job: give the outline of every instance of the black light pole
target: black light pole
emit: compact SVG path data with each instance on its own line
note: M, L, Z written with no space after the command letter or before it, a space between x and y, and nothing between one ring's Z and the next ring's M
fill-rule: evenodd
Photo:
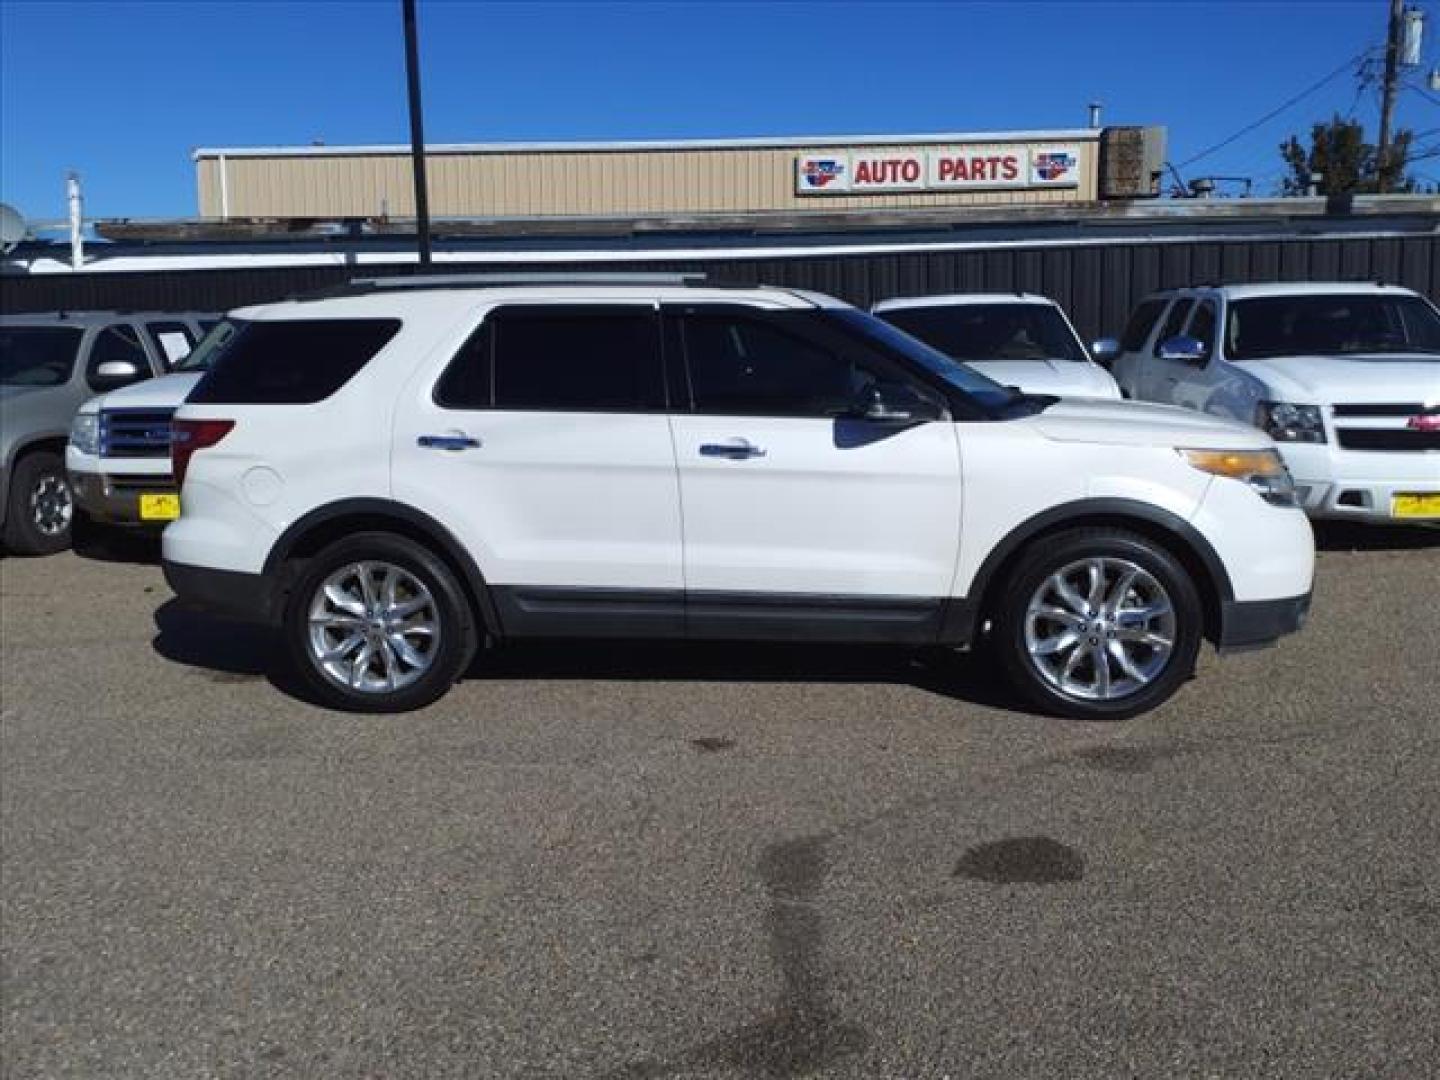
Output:
M402 0L405 39L409 113L419 260L421 267L428 267L431 263L431 244L424 148L416 23L415 0Z

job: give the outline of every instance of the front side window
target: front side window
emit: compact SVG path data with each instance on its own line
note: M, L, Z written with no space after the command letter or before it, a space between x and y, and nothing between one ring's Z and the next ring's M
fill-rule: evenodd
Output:
M1170 309L1160 333L1154 341L1153 354L1158 357L1162 345L1167 341L1180 334L1188 316L1195 306L1194 301L1182 298L1176 300Z
M921 390L898 364L857 343L821 332L828 315L812 311L759 313L694 309L684 315L682 326L691 401L696 413L716 415L820 418L852 416L863 411L868 394L877 393L913 404L924 415L939 415L943 408L936 397Z
M880 317L957 360L971 362L1007 360L1036 361L1061 359L1078 361L1086 359L1085 351L1059 311L1050 304L1001 302L900 308L880 313Z
M1430 304L1416 296L1338 293L1263 297L1235 300L1229 305L1225 328L1227 357L1237 361L1288 356L1402 353L1440 361L1440 316Z
M1120 341L1120 346L1123 352L1138 352L1143 348L1152 330L1165 308L1167 301L1164 297L1145 300L1135 310L1125 328Z
M684 319L684 337L693 406L701 414L819 417L840 415L852 407L860 388L860 375L846 359L801 337L747 315L695 313Z
M65 384L71 377L82 331L72 327L0 326L0 385L15 386L56 386Z
M259 320L251 322L226 322L210 334L192 356L204 352L213 364L187 400L205 404L310 404L326 399L356 375L399 331L401 323L396 319L313 319L309 320ZM238 328L232 338L219 343L218 336L230 326Z
M91 347L87 375L93 378L98 372L100 365L111 362L123 362L133 364L143 376L149 372L149 359L137 328L129 324L113 324L98 332Z
M1204 347L1207 358L1213 355L1216 336L1217 308L1213 301L1201 301L1196 308L1186 331L1187 335L1200 341Z

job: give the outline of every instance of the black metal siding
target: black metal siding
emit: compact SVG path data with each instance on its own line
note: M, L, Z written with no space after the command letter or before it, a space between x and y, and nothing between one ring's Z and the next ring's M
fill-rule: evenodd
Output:
M921 251L866 255L827 255L758 259L674 260L589 264L559 259L552 265L526 264L525 270L555 269L704 271L717 280L776 284L830 293L862 306L896 295L981 291L1025 291L1049 295L1063 304L1086 339L1119 332L1134 302L1156 288L1208 283L1283 280L1367 280L1401 284L1440 300L1440 235L1372 238L1304 238L1097 244L953 251ZM99 309L219 311L312 291L359 276L414 272L413 264L342 266L62 274L0 277L0 309L9 312ZM437 265L442 272L515 270L511 263Z

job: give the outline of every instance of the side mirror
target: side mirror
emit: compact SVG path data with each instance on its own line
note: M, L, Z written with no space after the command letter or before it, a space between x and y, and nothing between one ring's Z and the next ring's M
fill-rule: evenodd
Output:
M117 360L103 362L97 366L91 381L97 389L106 390L116 389L141 380L146 376L134 362Z
M1160 359L1178 361L1197 366L1203 366L1208 358L1208 348L1203 342L1187 335L1179 335L1168 339L1161 343L1158 354Z
M1109 369L1122 350L1119 340L1112 338L1103 338L1092 342L1090 349L1091 354L1095 361L1102 366Z
M865 420L879 422L915 422L938 419L941 412L934 403L918 394L910 386L900 383L870 383L859 391L855 404L854 415Z

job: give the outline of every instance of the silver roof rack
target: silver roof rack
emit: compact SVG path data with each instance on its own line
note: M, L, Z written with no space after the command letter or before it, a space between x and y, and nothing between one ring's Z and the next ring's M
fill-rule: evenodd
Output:
M700 273L555 271L545 272L434 274L363 278L351 278L351 286L364 289L474 288L520 285L647 285L694 286L705 282L706 276Z

